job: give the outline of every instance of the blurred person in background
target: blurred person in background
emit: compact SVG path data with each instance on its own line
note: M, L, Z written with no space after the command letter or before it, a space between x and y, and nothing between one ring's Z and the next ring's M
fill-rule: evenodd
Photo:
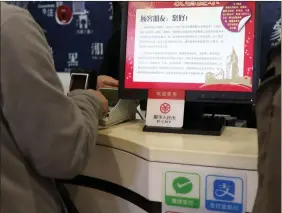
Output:
M281 212L281 2L263 2L262 7L262 28L261 71L260 76L261 82L257 92L256 114L258 134L258 180L259 178L258 185L257 195L254 206L253 213L274 213Z
M274 213L281 212L281 42L277 47L273 47L269 56L269 62L265 74L261 80L261 84L257 92L256 115L257 113L258 146L258 175L259 177L257 195L253 211L253 213Z
M253 213L274 213L281 212L281 10L280 15L274 25L268 26L266 27L272 27L272 31L269 35L268 40L263 42L270 44L268 48L263 49L263 51L269 50L267 52L262 55L269 55L264 63L266 67L262 66L263 71L261 75L261 82L257 92L256 110L258 137L258 187L256 200L254 206ZM272 10L268 10L274 12L276 8Z
M1 106L0 115L1 169L1 212L10 213L61 213L66 212L66 207L58 191L54 179L70 179L80 174L86 165L90 154L95 145L98 129L98 121L108 110L108 102L101 93L93 90L77 90L70 92L68 96L64 95L63 88L55 70L52 54L43 32L27 10L1 2L1 60L0 83L0 102Z

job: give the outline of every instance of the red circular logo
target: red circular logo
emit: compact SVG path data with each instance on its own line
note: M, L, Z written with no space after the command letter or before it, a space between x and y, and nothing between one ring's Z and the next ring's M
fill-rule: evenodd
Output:
M160 112L164 114L166 114L170 112L171 108L170 104L166 103L164 103L160 105Z
M62 24L68 24L72 19L72 11L70 7L66 5L62 5L58 7L56 11L57 20Z

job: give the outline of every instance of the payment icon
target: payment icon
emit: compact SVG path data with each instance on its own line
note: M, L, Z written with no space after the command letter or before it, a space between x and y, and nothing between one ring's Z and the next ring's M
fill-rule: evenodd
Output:
M245 212L244 197L244 181L242 177L211 175L206 175L205 202L205 206L207 210L216 212L237 213L241 213Z
M229 180L222 180L218 179L214 181L214 198L220 200L229 201L233 201L235 197L235 183L233 181Z
M196 173L191 173L179 172L169 171L165 173L165 192L164 199L166 205L171 206L186 208L200 208L200 175Z
M192 189L193 185L191 181L188 178L184 177L178 177L174 179L172 185L173 183L173 189L175 190L176 194L185 194L189 193Z

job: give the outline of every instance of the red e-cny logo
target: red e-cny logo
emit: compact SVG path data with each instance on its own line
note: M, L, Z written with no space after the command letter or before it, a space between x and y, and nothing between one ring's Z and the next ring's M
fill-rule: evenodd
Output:
M171 108L170 104L166 103L164 103L160 105L160 112L164 114L166 114L170 112Z

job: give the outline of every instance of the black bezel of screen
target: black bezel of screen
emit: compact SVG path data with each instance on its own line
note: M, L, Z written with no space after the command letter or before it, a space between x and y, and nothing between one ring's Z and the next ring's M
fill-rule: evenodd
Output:
M186 90L186 101L195 102L232 103L254 103L255 98L255 94L258 86L260 69L260 63L261 29L261 14L261 2L255 2L256 13L255 18L255 28L254 51L253 76L252 88L252 92L229 92L207 91L196 91ZM120 70L119 93L119 97L122 99L132 99L147 100L148 93L148 89L129 89L124 87L125 73L126 55L127 33L128 2L123 2L122 13L121 36L120 61Z

